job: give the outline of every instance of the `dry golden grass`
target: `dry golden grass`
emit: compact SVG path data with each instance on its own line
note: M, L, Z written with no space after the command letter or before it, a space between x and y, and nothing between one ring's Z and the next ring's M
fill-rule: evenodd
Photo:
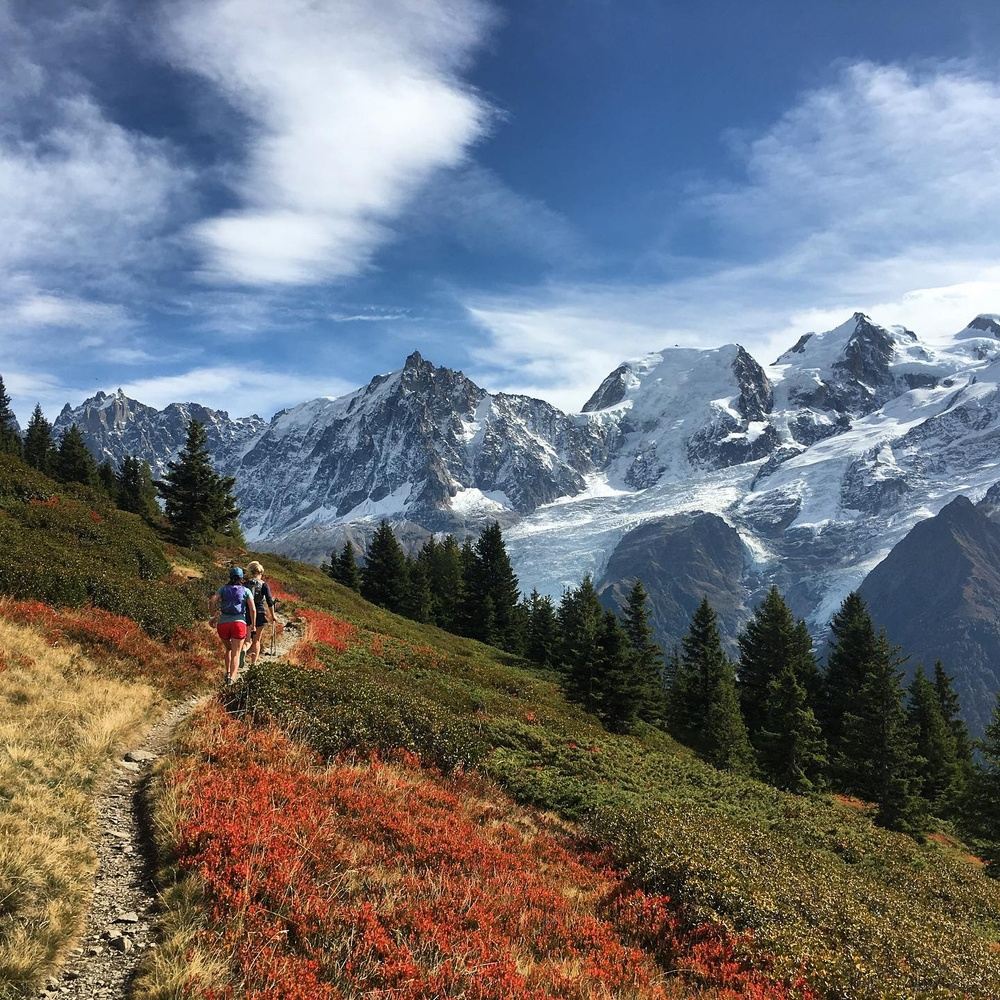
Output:
M90 895L95 858L91 843L95 825L94 794L103 770L116 751L152 716L160 697L148 684L110 679L75 646L53 647L36 630L0 619L0 997L27 995L52 969L80 931Z

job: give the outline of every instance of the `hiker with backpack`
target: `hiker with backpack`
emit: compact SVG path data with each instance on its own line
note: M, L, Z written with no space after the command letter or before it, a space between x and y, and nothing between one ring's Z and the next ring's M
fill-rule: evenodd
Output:
M241 650L249 632L254 629L256 621L256 609L252 591L245 587L243 569L234 566L229 572L229 582L213 594L210 600L210 608L213 616L210 620L216 624L217 631L225 649L226 685L232 684L237 680Z
M247 585L254 597L256 628L251 630L249 650L246 655L247 666L253 666L258 660L265 627L269 621L274 628L274 612L275 600L264 577L264 570L261 562L253 561L246 566L249 577Z

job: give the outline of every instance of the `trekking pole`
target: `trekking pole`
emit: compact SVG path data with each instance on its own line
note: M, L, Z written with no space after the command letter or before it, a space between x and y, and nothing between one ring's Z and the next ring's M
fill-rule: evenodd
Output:
M271 627L271 653L272 657L276 655L276 622L272 616Z

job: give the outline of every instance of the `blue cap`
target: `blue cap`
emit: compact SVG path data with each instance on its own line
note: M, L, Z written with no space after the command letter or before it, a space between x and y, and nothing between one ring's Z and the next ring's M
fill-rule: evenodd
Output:
M244 573L242 568L238 567L232 567L229 571L230 580L242 580L244 577Z

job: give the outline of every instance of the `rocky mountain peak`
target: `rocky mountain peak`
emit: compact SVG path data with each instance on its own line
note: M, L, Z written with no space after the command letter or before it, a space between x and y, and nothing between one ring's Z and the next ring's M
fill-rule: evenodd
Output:
M973 319L968 325L966 329L972 331L977 331L978 334L1000 339L1000 317L990 314L980 314Z
M608 375L587 401L582 408L582 412L586 413L595 412L609 408L621 402L625 397L630 380L634 377L631 366L627 363L623 363Z

